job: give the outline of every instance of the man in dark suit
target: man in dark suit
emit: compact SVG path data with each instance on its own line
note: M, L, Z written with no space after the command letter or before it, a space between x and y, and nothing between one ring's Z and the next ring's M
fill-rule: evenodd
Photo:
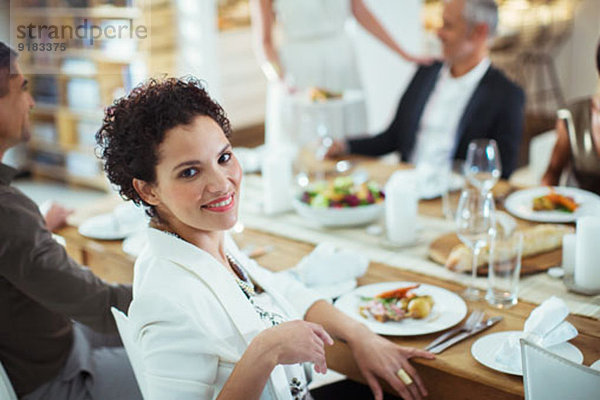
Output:
M393 121L385 131L372 137L333 142L327 153L327 158L349 153L378 156L395 151L399 152L403 161L415 163L449 161L453 159L465 159L469 142L478 138L495 139L499 148L503 170L502 176L507 179L515 168L522 134L525 96L521 88L506 78L504 74L490 65L488 41L495 34L498 18L498 10L494 0L450 0L444 5L443 24L438 33L443 46L444 62L419 67L402 98Z

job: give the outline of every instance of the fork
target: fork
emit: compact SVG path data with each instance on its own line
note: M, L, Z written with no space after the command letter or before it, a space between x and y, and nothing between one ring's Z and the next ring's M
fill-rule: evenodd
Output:
M424 350L429 350L441 343L461 332L466 331L470 331L480 323L483 319L485 314L482 310L474 310L469 316L463 325L459 327L453 329L443 334L430 343Z

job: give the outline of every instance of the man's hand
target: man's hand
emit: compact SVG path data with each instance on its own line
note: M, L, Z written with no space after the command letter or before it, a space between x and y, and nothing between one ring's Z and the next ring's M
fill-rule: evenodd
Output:
M330 159L338 157L345 155L349 153L349 150L348 145L346 141L338 140L334 140L325 153L325 158L329 158Z
M49 231L53 231L57 229L66 225L66 219L74 210L67 209L55 203L52 203L46 212L44 216L46 226Z

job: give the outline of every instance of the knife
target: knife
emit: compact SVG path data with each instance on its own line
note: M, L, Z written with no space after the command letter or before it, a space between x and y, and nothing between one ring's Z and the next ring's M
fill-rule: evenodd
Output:
M449 347L463 340L480 332L489 328L504 318L501 316L495 316L497 317L492 317L476 326L473 330L466 332L461 333L429 350L429 352L436 354L440 353Z

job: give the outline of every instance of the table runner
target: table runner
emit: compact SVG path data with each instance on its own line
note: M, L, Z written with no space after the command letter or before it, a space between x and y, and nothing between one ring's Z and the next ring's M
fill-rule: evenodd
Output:
M454 231L454 223L443 219L418 215L419 229L418 239L415 245L397 248L389 245L385 239L385 232L378 236L367 233L366 227L344 228L324 228L311 221L304 219L293 211L275 215L265 215L262 211L262 181L259 175L245 175L243 183L240 216L241 223L246 227L313 244L329 242L341 247L353 249L364 254L373 261L446 280L466 284L469 278L466 274L455 273L428 259L428 247L433 240L441 235ZM600 318L600 296L582 296L568 291L560 279L552 278L546 274L538 274L520 278L519 298L536 304L555 294L565 300L572 313ZM486 289L488 280L484 277L478 277L475 285L481 289ZM375 223L385 230L383 219Z

